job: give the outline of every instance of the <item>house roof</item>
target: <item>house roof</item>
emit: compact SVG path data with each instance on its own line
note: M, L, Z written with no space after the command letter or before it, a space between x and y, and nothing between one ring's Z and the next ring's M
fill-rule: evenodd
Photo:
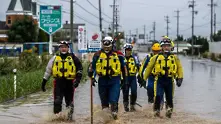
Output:
M80 26L85 26L85 24L81 23L77 24L74 24L73 27L75 29L77 29L79 25ZM63 29L70 29L71 27L71 25L69 24L63 24Z
M31 11L31 8L32 4L31 6L32 1L30 0L11 0L10 5L9 3L8 11Z

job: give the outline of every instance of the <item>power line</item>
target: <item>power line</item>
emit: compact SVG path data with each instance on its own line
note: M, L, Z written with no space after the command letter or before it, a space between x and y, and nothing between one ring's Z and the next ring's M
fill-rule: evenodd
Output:
M94 14L90 12L86 9L76 2L75 3L75 4L88 13L93 16L99 19L99 17ZM109 24L110 23L112 22L109 22L103 19L103 21ZM65 0L61 0L61 1L68 2L70 1Z
M95 17L99 19L99 17L90 12L86 9L76 2L75 4L88 13Z
M209 22L206 23L201 25L194 26L197 27L202 27L207 25L211 23Z
M91 6L99 11L99 9L92 4L89 0L86 0ZM101 13L110 19L113 19L111 17L107 15L103 12Z
M80 16L75 12L74 15L80 19L94 26L97 26L98 28L99 25L93 23L87 20ZM62 11L63 13L70 14L70 12L64 11Z
M99 19L99 17L98 17L92 13L90 12L86 9L76 2L76 6L77 5L84 10L93 16ZM103 21L107 23L112 23L110 22L109 22L103 19Z

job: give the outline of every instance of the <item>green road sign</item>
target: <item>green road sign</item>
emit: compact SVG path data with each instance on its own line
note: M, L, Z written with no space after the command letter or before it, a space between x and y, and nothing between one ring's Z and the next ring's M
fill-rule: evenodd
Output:
M61 6L54 6L48 5L50 6L40 5L40 18L39 20L40 24L40 28L50 35L54 33L61 28L62 28L62 11Z

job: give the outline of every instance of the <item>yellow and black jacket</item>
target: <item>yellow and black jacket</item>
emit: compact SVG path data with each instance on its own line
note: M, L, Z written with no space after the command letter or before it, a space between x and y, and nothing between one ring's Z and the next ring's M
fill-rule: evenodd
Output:
M159 53L161 54L155 55L153 56L148 65L144 74L144 80L145 80L149 77L150 73L153 73L153 75L158 76L177 77L178 78L183 78L183 71L181 63L179 59L176 55L169 53L165 55L163 53Z
M79 79L79 81L82 77L82 72L83 68L81 63L79 59L73 54L67 53L69 54L58 54L50 59L50 60L46 68L46 73L45 71L44 79L48 80L49 79L51 75L55 78L64 78L72 80L73 79Z

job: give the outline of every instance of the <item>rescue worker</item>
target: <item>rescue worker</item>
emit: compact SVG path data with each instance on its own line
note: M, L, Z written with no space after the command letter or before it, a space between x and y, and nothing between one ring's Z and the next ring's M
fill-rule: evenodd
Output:
M140 65L132 55L132 51L133 47L131 44L125 44L124 46L126 62L128 73L128 83L129 87L128 88L124 89L126 88L123 88L123 102L125 111L128 112L129 110L129 106L128 108L129 102L129 89L127 89L130 88L131 89L130 102L130 111L135 111L135 106L137 98L137 80L136 75L140 67Z
M167 36L163 36L162 41L165 40L170 40L171 42L171 54L174 50L174 42ZM163 95L163 99L161 103L161 111L163 108L165 102L165 106L166 106L167 106L166 101L164 96ZM166 107L164 107L166 108L168 107ZM176 80L176 77L175 78Z
M74 109L73 97L74 95L74 89L78 87L79 84L82 77L82 69L83 71L82 65L80 61L73 53L69 53L69 46L68 42L64 41L60 41L59 46L59 54L56 55L52 57L49 61L43 78L42 85L42 91L44 92L46 91L45 87L46 83L52 75L54 78L54 106L53 110L55 115L59 116L61 114L63 97L65 98L66 106L69 110L68 115L68 120L72 120L72 116Z
M171 41L167 39L163 39L161 42L162 52L157 55L153 56L148 65L145 72L144 76L144 80L146 80L150 75L154 67L154 70L153 75L155 76L154 89L154 116L160 117L160 104L164 94L165 92L166 100L166 105L167 103L166 110L166 117L171 118L172 113L173 109L173 101L174 85L173 80L174 82L174 78L177 74L176 83L178 87L180 87L182 83L183 79L183 70L180 61L177 56L172 53L171 52Z
M138 82L142 88L142 86L145 87L146 87L146 82L147 81L143 80L143 75L146 68L150 60L154 55L158 54L161 50L160 44L157 42L153 44L152 47L152 53L148 54L143 61L141 67L139 71L138 80ZM148 79L147 91L148 99L148 103L153 103L154 101L154 75L151 73Z
M115 50L113 50L113 41L112 37L106 36L102 41L102 49L95 53L93 57L92 63L92 67L89 70L88 75L91 79L94 73L95 73L99 76L98 83L98 88L99 94L101 101L102 110L107 111L105 110L109 109L109 105L110 103L111 111L112 115L114 119L117 119L118 108L118 104L120 92L121 75L121 71L123 73L124 85L122 86L127 87L128 87L127 78L127 69L125 64L124 57Z

